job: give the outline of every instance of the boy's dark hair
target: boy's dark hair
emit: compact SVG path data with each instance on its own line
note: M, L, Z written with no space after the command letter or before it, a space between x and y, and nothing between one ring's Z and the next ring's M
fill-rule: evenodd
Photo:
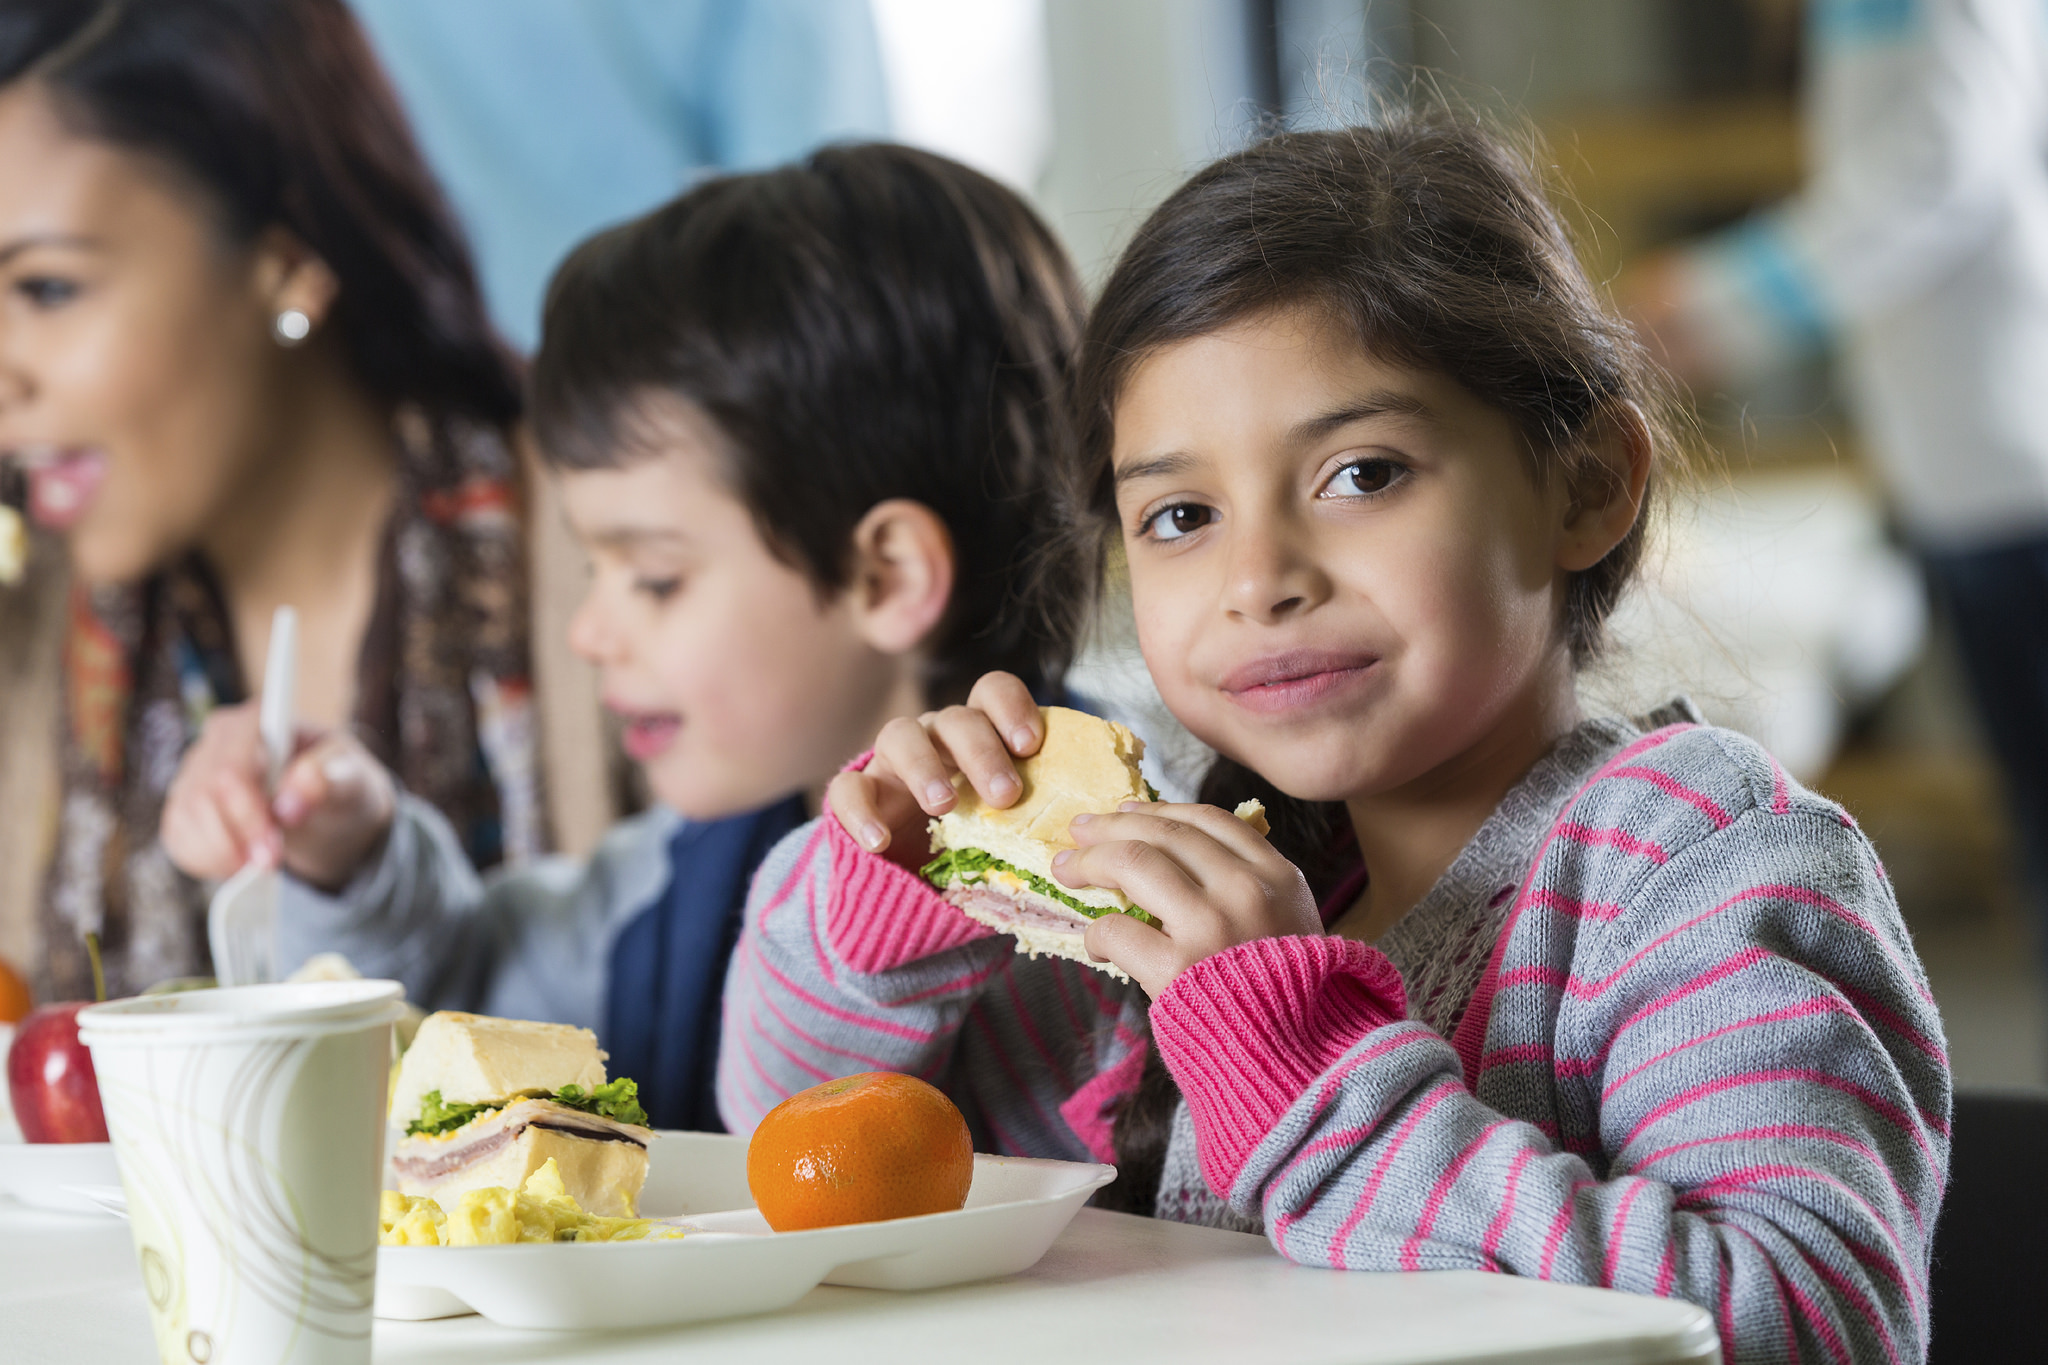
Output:
M47 87L60 118L77 132L155 158L207 201L228 239L245 244L272 226L290 230L326 263L341 285L330 319L359 381L377 398L506 425L518 417L522 397L515 365L490 326L466 245L414 142L382 70L342 0L8 0L0 9L0 87L29 79Z
M563 469L607 468L652 453L631 428L648 399L682 398L711 418L728 446L728 478L772 549L828 592L846 586L853 529L874 504L902 496L928 505L950 530L956 561L955 591L930 644L925 696L933 705L961 701L982 673L1004 668L1040 690L1064 673L1085 615L1089 572L1070 555L1047 554L1057 538L1056 471L1072 464L1075 433L1066 402L1084 311L1080 287L1057 241L1019 197L987 177L936 155L888 144L833 146L787 168L709 181L649 215L591 238L567 258L550 286L532 384L534 427L546 460Z
M1278 134L1206 167L1166 200L1141 227L1109 280L1090 320L1077 385L1082 457L1067 491L1087 546L1076 557L1098 566L1117 533L1111 458L1117 400L1134 367L1159 349L1277 308L1312 306L1339 320L1375 357L1449 376L1515 421L1537 480L1599 478L1606 470L1587 450L1600 422L1624 402L1636 404L1650 424L1656 453L1669 453L1669 429L1659 373L1627 326L1604 309L1530 166L1479 124L1442 112L1391 112L1371 126ZM1228 808L1253 795L1267 804L1276 847L1302 868L1319 894L1329 889L1344 807L1289 798L1245 766L1223 758L1207 774L1200 799ZM1118 1203L1149 1214L1177 1093L1156 1054L1118 1123ZM1641 562L1646 520L1641 518L1613 551L1569 582L1560 625L1576 663L1585 663L1600 647L1603 623Z

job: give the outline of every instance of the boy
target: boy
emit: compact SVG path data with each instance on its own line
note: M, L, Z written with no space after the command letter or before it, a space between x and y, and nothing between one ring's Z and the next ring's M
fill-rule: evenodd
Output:
M751 873L777 839L819 811L824 783L890 719L962 701L981 673L1004 668L1040 692L1055 688L1072 651L1082 607L1075 563L1039 555L1057 525L1051 479L1073 437L1063 398L1083 314L1078 285L1054 238L1014 194L960 165L907 148L870 145L830 148L793 167L707 182L651 215L593 237L567 259L551 287L533 376L535 433L595 571L569 639L600 671L604 697L660 806L613 829L587 866L554 859L480 884L443 817L402 793L355 739L336 731L304 745L267 803L252 705L216 714L179 770L162 821L165 848L188 875L219 879L252 859L285 869L278 952L286 970L316 951L340 951L365 973L403 980L415 1004L583 1025L597 1030L615 1074L634 1076L656 1127L717 1129L713 1087L722 982Z

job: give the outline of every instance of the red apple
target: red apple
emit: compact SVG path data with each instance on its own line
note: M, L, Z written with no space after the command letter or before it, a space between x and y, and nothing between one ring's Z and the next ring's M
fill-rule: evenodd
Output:
M7 1060L8 1083L14 1114L29 1143L76 1143L109 1141L91 1055L79 1039L77 1013L92 1002L69 1002L36 1009L17 1027Z

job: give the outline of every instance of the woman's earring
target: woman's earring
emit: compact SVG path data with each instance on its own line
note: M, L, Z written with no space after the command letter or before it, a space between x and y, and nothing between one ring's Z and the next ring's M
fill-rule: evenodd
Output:
M287 308L277 314L273 323L274 336L279 345L289 348L299 345L311 334L312 322L307 312L297 308Z

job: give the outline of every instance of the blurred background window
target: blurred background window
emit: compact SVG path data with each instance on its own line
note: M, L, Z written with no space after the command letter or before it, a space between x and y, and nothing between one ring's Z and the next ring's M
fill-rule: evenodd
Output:
M585 235L666 201L709 169L751 170L785 161L826 140L885 135L890 122L872 17L857 0L350 0L391 73L415 130L471 234L488 298L501 328L520 349L530 351L538 339L541 293L556 263Z

